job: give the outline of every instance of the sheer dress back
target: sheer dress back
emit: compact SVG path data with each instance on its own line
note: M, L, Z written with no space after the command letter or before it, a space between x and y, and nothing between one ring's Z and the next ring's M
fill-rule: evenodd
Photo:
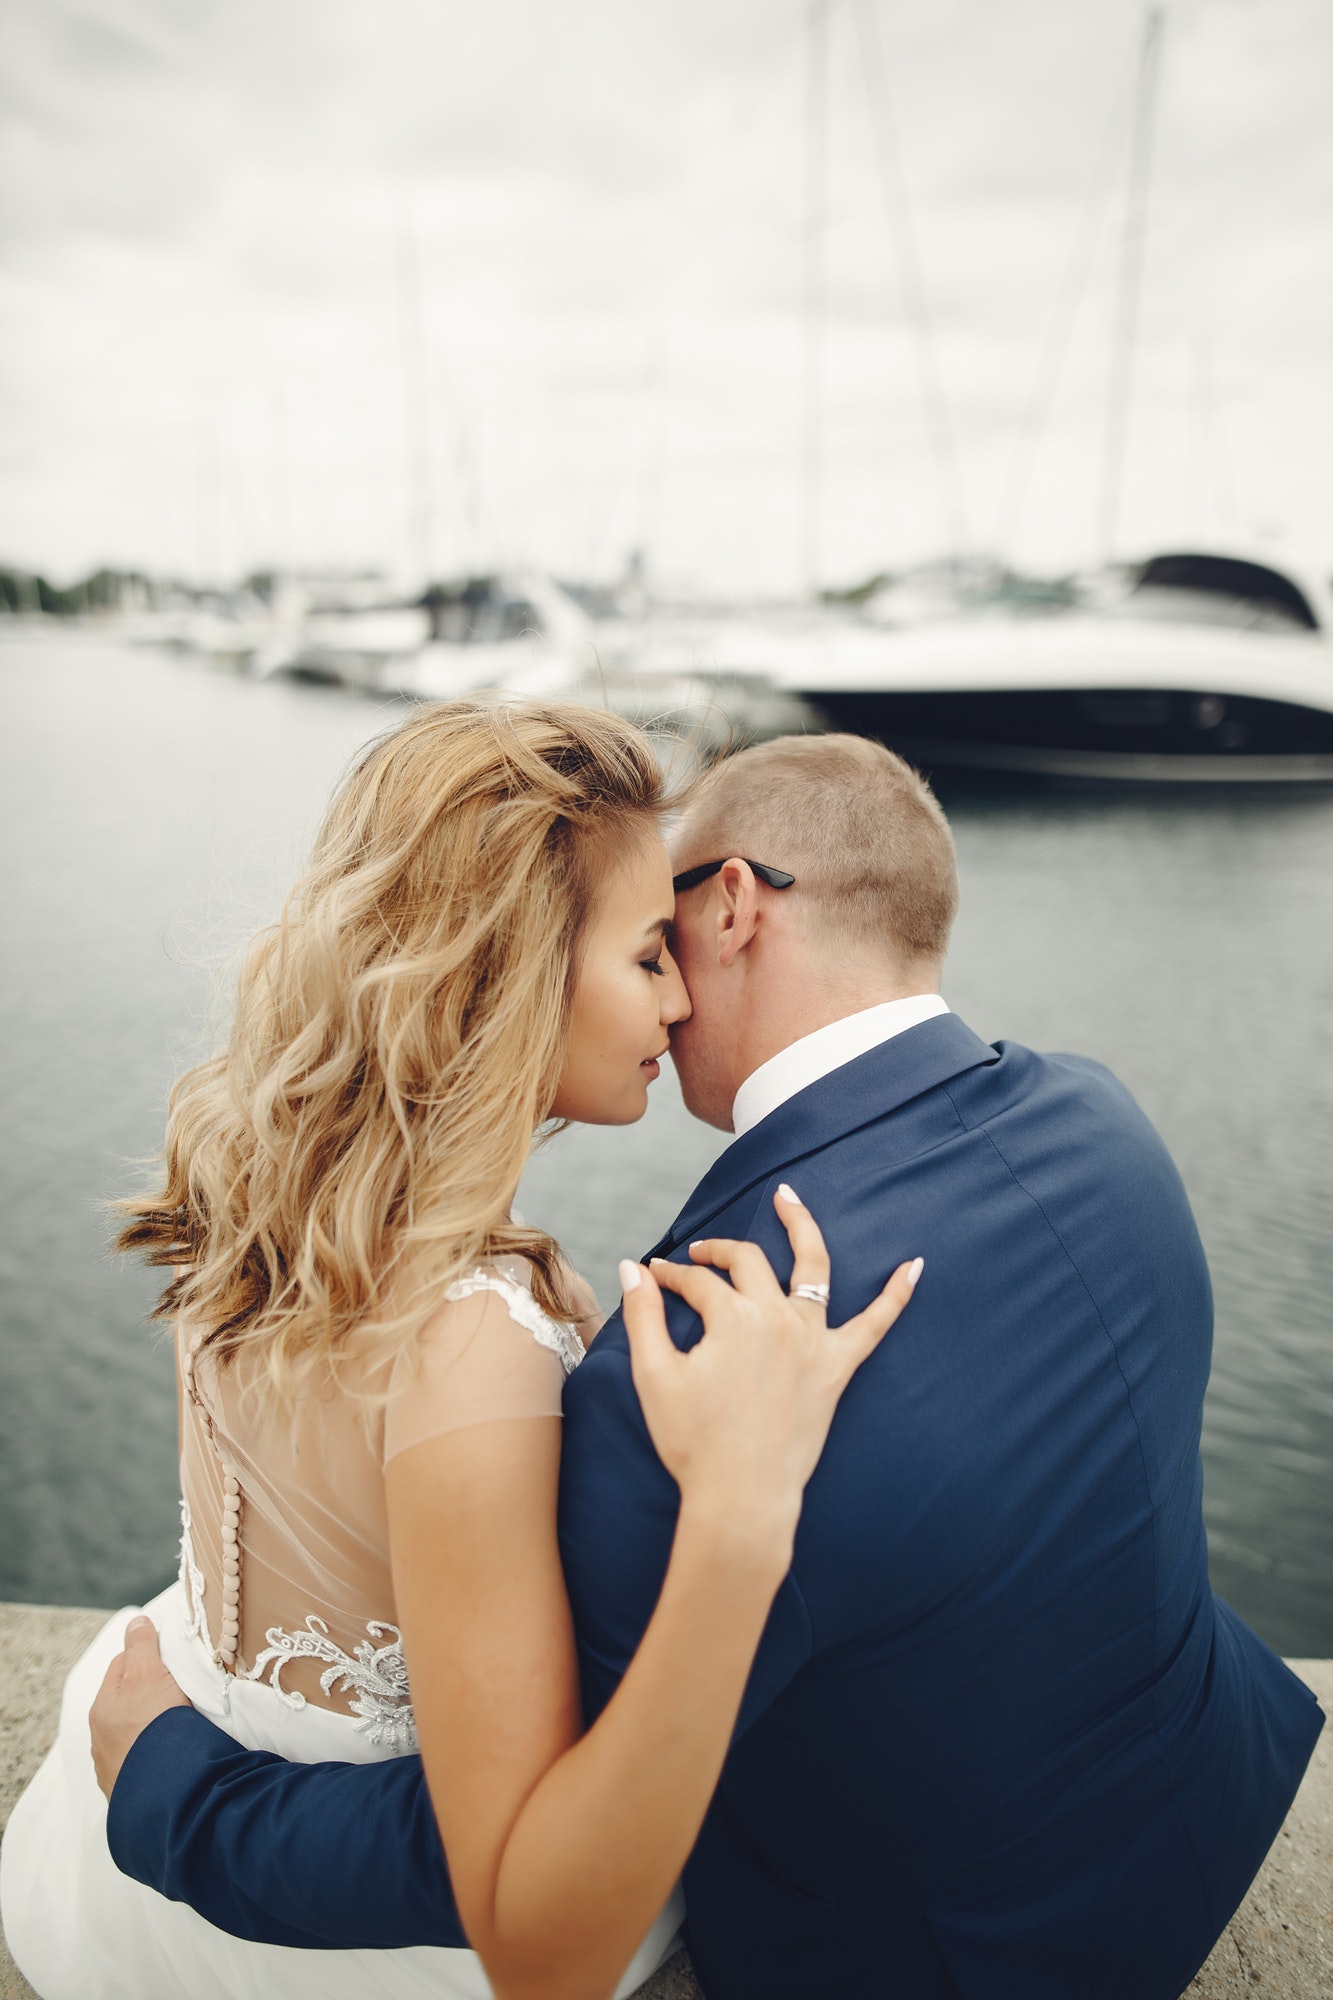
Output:
M296 1707L308 1702L355 1715L372 1742L394 1749L414 1748L415 1732L390 1568L384 1471L392 1457L434 1436L481 1423L559 1417L562 1383L585 1351L576 1330L545 1315L533 1298L520 1259L455 1280L424 1330L416 1353L349 1386L372 1399L329 1384L283 1409L251 1362L219 1368L186 1325L177 1325L177 1361L181 1384L182 1580L192 1625L226 1674L266 1682Z
M218 1372L181 1326L183 1512L182 1577L144 1608L161 1633L163 1660L200 1714L244 1748L302 1763L375 1764L414 1747L412 1711L389 1566L384 1467L398 1454L442 1433L479 1423L550 1421L559 1411L562 1379L583 1353L577 1333L537 1311L519 1266L474 1272L454 1286L423 1333L419 1363L388 1372L388 1395L367 1424L362 1403L330 1389L287 1412L239 1367ZM123 1646L129 1607L114 1615L70 1673L55 1744L14 1809L0 1853L5 1940L37 1991L56 2000L363 2000L495 2000L485 1967L470 1950L446 1946L295 1948L236 1937L118 1871L107 1845L106 1810L90 1756L87 1715L108 1667ZM682 1908L673 1894L620 1981L615 2000L627 2000L675 1948Z

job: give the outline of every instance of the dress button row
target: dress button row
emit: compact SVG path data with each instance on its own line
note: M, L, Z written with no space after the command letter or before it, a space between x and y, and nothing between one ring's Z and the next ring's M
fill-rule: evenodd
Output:
M242 1495L239 1480L235 1474L227 1472L224 1481L223 1517L221 1527L222 1555L222 1591L221 1620L217 1653L218 1662L226 1669L234 1669L237 1658L240 1628L240 1521L242 1510Z

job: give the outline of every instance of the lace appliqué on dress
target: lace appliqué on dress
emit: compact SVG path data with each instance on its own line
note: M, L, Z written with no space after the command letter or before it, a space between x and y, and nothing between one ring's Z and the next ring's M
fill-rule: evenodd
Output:
M396 1755L416 1749L417 1739L401 1633L395 1625L374 1621L367 1624L368 1637L359 1643L353 1656L334 1642L323 1619L311 1614L299 1632L273 1627L266 1632L267 1645L242 1678L261 1681L272 1667L268 1683L290 1708L305 1708L306 1697L281 1685L282 1668L295 1658L326 1662L319 1684L327 1697L336 1689L349 1697L350 1711L360 1718L356 1731L375 1745L387 1745ZM373 1644L391 1634L387 1643Z
M416 1750L417 1739L406 1664L399 1628L375 1620L366 1625L367 1636L350 1655L332 1639L324 1620L309 1614L304 1629L293 1633L276 1626L266 1631L267 1646L249 1670L229 1669L218 1656L209 1633L205 1597L206 1581L194 1552L190 1511L183 1499L180 1576L186 1608L183 1623L186 1636L200 1638L221 1671L224 1708L229 1710L232 1679L262 1681L272 1666L269 1684L287 1705L297 1710L307 1705L305 1696L281 1685L282 1667L292 1659L309 1658L326 1663L319 1683L326 1696L336 1690L351 1697L347 1706L358 1719L357 1731L375 1745L388 1745L396 1754Z
M582 1340L571 1325L554 1319L545 1313L525 1286L497 1271L480 1268L449 1284L443 1296L450 1302L457 1303L484 1290L494 1291L503 1298L510 1317L544 1347L556 1353L567 1376L584 1360L586 1352Z
M205 1578L195 1556L192 1535L192 1519L187 1501L182 1497L180 1507L181 1530L179 1575L185 1603L185 1614L182 1622L185 1636L201 1638L210 1649L204 1603Z
M359 1734L397 1754L416 1750L417 1736L401 1633L391 1622L367 1621L365 1637L351 1654L335 1642L324 1619L310 1613L299 1631L270 1626L265 1635L267 1644L248 1670L235 1665L235 1640L239 1625L239 1580L238 1527L241 1504L239 1479L229 1474L227 1484L232 1532L227 1550L236 1560L224 1580L224 1621L230 1609L230 1649L226 1656L213 1648L204 1600L206 1581L194 1552L190 1511L183 1499L180 1574L186 1605L186 1631L207 1645L224 1677L224 1703L228 1702L233 1678L268 1685L293 1710L307 1707L307 1696L282 1686L282 1669L293 1660L310 1659L324 1664L319 1683L326 1698L336 1692L346 1697ZM585 1357L585 1346L573 1326L553 1319L541 1309L526 1286L498 1271L479 1268L446 1287L445 1298L455 1303L486 1289L501 1295L510 1317L545 1348L556 1353L567 1376ZM193 1380L194 1351L186 1356L186 1389L203 1413L208 1436L221 1457L211 1416Z
M327 1697L336 1690L349 1698L350 1711L359 1717L358 1732L398 1753L415 1750L417 1739L405 1658L399 1628L387 1622L367 1622L367 1635L351 1655L331 1638L326 1622L312 1613L299 1631L272 1626L265 1634L267 1645L242 1677L254 1681L265 1680L286 1703L297 1708L306 1706L306 1697L281 1685L283 1668L292 1660L309 1659L324 1663L319 1685ZM445 1299L455 1303L486 1289L502 1296L510 1317L544 1347L556 1353L567 1375L582 1361L586 1350L574 1329L544 1313L525 1286L499 1272L479 1268L446 1287Z

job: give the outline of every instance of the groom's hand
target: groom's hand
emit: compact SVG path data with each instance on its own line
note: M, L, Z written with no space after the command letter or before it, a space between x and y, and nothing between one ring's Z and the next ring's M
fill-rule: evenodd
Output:
M151 1721L171 1707L192 1705L162 1662L156 1629L147 1617L137 1616L126 1627L125 1648L110 1665L89 1715L93 1758L98 1784L108 1801L127 1752L141 1732Z

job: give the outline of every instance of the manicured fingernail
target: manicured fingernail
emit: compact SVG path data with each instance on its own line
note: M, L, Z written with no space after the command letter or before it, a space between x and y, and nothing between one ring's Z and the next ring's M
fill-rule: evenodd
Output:
M703 1248L703 1240L701 1239L691 1243L688 1247L691 1252L698 1250Z
M623 1294L628 1294L640 1285L642 1276L640 1267L630 1259L621 1259L618 1268L618 1273Z
M790 1185L784 1182L778 1186L777 1193L784 1200L796 1205L802 1205L799 1197Z
M145 1616L140 1615L132 1618L127 1622L126 1631L127 1635L151 1624L150 1620Z
M909 1288L915 1288L924 1268L924 1258L917 1256L909 1267L906 1275Z

